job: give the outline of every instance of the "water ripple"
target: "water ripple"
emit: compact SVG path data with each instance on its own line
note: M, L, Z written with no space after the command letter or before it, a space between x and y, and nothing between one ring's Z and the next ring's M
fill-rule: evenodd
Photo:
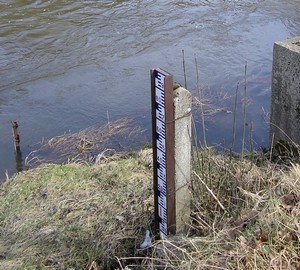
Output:
M25 123L36 123L47 121L47 127L35 132L38 138L45 136L45 129L62 133L72 127L89 123L106 115L108 109L114 116L145 114L149 113L149 69L158 65L170 71L178 81L183 81L182 62L182 49L186 51L185 58L189 88L194 94L196 87L195 58L198 59L201 83L209 85L212 92L221 89L231 95L238 81L243 83L244 65L247 60L249 67L249 95L256 103L251 112L258 114L259 108L268 104L268 94L264 89L269 89L273 46L274 41L300 35L300 2L292 0L191 0L160 1L140 0L135 1L115 0L55 1L0 0L0 72L1 76L0 89L0 127L7 125L8 119L21 114ZM0 149L6 149L7 142L0 142ZM257 119L252 120L259 126ZM69 119L66 124L63 119ZM28 131L33 128L28 125Z

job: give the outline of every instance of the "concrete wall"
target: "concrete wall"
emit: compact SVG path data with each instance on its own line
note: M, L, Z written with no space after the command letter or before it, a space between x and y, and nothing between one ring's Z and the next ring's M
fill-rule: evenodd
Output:
M273 57L272 88L271 113L270 138L270 143L271 143L274 135L274 143L280 139L287 140L285 141L293 140L295 143L300 144L300 36L292 39L277 42L274 44Z

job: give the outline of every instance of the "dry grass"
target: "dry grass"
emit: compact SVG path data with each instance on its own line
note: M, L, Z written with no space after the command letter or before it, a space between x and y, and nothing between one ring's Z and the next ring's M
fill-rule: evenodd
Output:
M103 159L101 163L91 166L74 164L62 165L44 165L32 170L21 173L1 186L0 194L0 269L87 269L93 265L99 269L114 269L117 263L115 256L135 256L137 248L143 239L145 230L150 228L153 220L151 173L148 162L140 154L120 154L117 159L113 158Z
M171 236L162 241L156 241L150 249L144 251L138 250L146 229L153 230L152 157L151 150L144 150L137 153L114 153L104 149L91 163L83 162L61 165L48 164L19 174L5 183L0 188L0 269L87 269L91 270L110 269L277 269L300 269L300 165L283 163L276 164L258 155L242 158L215 152L209 148L199 150L195 149L193 154L194 162L191 182L192 204L192 213L186 235ZM76 144L59 137L47 143L58 146L58 152L63 145L75 150ZM81 137L70 134L69 140Z
M204 97L193 96L193 107L196 108L202 115L202 109L203 111L203 115L206 117L213 116L218 113L225 113L230 114L233 112L229 110L228 109L224 103L227 100L231 98L227 93L224 92L214 93L210 88L208 92L206 88L206 91L201 92L203 96Z
M144 260L144 269L259 269L300 269L300 165L292 165L287 168L279 167L265 160L265 164L258 166L248 160L235 160L229 156L214 153L210 148L197 153L192 180L193 212L189 226L190 230L187 235L171 237L166 240L154 245L152 256Z
M140 147L147 142L146 136L142 130L132 118L122 118L113 122L109 122L105 125L100 127L96 126L92 126L77 132L64 134L42 142L25 160L25 166L30 167L34 167L40 164L47 163L55 163L57 164L75 162L93 162L109 155L113 155L117 153L139 148Z

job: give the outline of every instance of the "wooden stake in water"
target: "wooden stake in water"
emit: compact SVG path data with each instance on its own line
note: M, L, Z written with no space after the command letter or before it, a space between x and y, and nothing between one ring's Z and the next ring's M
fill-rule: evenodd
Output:
M11 123L12 127L12 131L14 144L15 153L16 169L18 172L22 171L22 154L20 148L20 136L18 132L18 125L17 121L12 121Z
M18 131L18 123L16 121L12 121L11 123L12 125L12 129L14 144L15 151L18 152L20 151L20 137Z

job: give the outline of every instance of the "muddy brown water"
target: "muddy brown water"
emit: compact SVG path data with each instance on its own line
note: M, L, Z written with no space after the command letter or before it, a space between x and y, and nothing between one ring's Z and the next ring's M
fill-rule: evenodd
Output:
M154 67L161 67L173 74L175 80L184 83L182 63L182 50L184 50L188 88L194 95L198 95L195 62L197 58L200 86L221 110L216 114L206 118L206 135L210 144L228 147L232 139L232 112L234 108L234 95L237 83L240 82L240 93L238 99L237 114L236 149L240 148L242 132L242 95L244 87L244 66L247 61L247 131L251 125L254 146L266 146L268 142L268 126L265 122L265 117L270 110L270 92L272 53L272 46L275 41L300 35L300 1L290 0L251 0L163 1L98 1L94 0L78 1L50 0L46 1L12 0L0 1L0 180L7 169L10 175L15 171L15 160L11 135L10 121L15 120L19 122L23 159L33 150L35 144L45 138L49 138L70 131L77 131L92 125L102 125L110 121L126 116L135 118L142 127L150 132L150 87L149 70ZM199 117L195 116L199 141L202 137Z

